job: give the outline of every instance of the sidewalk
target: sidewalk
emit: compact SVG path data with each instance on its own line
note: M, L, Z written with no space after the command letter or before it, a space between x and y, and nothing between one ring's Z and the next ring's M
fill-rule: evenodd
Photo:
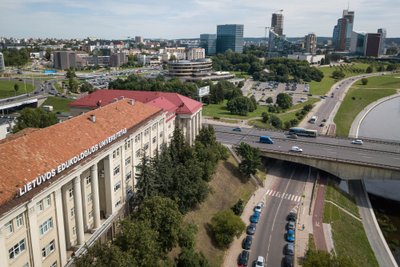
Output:
M295 256L296 254L295 262L295 266L299 266L299 261L304 257L306 252L308 248L309 234L313 234L312 219L312 214L309 213L310 209L310 205L312 205L312 199L311 199L313 187L313 181L307 180L303 192L304 198L303 196L302 201L299 207L297 224L296 235ZM304 225L304 231L302 226Z

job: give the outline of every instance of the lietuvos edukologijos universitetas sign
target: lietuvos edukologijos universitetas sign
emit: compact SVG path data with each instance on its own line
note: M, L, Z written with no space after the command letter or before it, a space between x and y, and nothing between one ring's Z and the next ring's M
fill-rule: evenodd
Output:
M37 177L33 180L29 182L19 189L19 196L21 196L55 176L56 175L69 168L83 159L87 157L118 138L123 135L127 133L127 129L125 128L100 142L85 150L79 154L61 164L47 172Z

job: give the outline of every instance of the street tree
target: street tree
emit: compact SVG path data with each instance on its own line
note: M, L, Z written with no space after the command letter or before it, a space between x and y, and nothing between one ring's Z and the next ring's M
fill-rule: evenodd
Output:
M16 82L14 85L15 96L16 96L19 89L19 86Z
M218 247L223 248L227 248L231 243L234 239L234 237L239 237L244 230L245 229L245 225L239 216L235 215L232 210L224 210L217 213L212 217L210 227L212 231L214 239Z
M280 93L277 95L276 104L283 109L287 109L291 107L293 105L293 101L291 96L285 93Z
M367 85L368 83L368 79L366 78L362 78L361 81L362 85Z

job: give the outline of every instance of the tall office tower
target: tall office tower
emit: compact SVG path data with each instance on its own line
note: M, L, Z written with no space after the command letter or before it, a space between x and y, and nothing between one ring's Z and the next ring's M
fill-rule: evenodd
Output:
M76 61L76 53L71 51L55 51L54 53L53 51L54 68L59 69L66 70L64 69L74 68L77 66Z
M350 48L350 52L355 54L358 55L363 55L364 53L365 37L365 33L361 32L357 32L353 31L352 34Z
M144 41L142 36L135 36L135 42L138 43L143 43Z
M201 34L200 37L200 46L205 49L205 53L207 56L214 55L216 54L217 34Z
M4 56L0 51L0 72L4 71L5 69Z
M384 28L379 28L377 32L381 34L380 47L379 51L379 55L384 55L385 53L385 41L387 33L386 29Z
M271 28L277 35L282 36L283 34L283 18L284 20L283 14L279 13L273 13L272 15L271 24Z
M228 50L233 50L231 51L241 53L243 50L243 39L244 25L234 24L227 24L225 25L217 25L217 53L223 53Z
M381 39L381 33L367 33L365 37L364 52L364 56L371 57L378 57L379 55Z
M305 36L305 51L314 55L316 53L317 43L317 38L315 34L313 33L311 33Z
M351 36L353 31L354 19L354 11L343 10L342 18L338 19L337 25L335 25L333 32L333 42L335 50L340 51L345 51L350 49Z

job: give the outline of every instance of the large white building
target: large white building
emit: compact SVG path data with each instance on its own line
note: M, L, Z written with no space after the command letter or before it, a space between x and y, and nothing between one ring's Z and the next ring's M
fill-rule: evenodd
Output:
M68 266L72 264L73 255L79 256L84 250L85 244L90 245L96 240L113 237L118 220L124 216L127 201L134 193L136 168L144 152L150 156L154 156L162 145L170 142L174 128L179 127L185 130L186 136L193 140L201 127L201 102L185 99L180 107L162 97L145 104L128 98L120 98L107 105L96 108L64 122L42 129L26 129L0 142L0 266L35 267L46 266ZM193 105L185 112L184 105L188 102Z
M0 72L4 71L5 69L4 56L0 51Z

